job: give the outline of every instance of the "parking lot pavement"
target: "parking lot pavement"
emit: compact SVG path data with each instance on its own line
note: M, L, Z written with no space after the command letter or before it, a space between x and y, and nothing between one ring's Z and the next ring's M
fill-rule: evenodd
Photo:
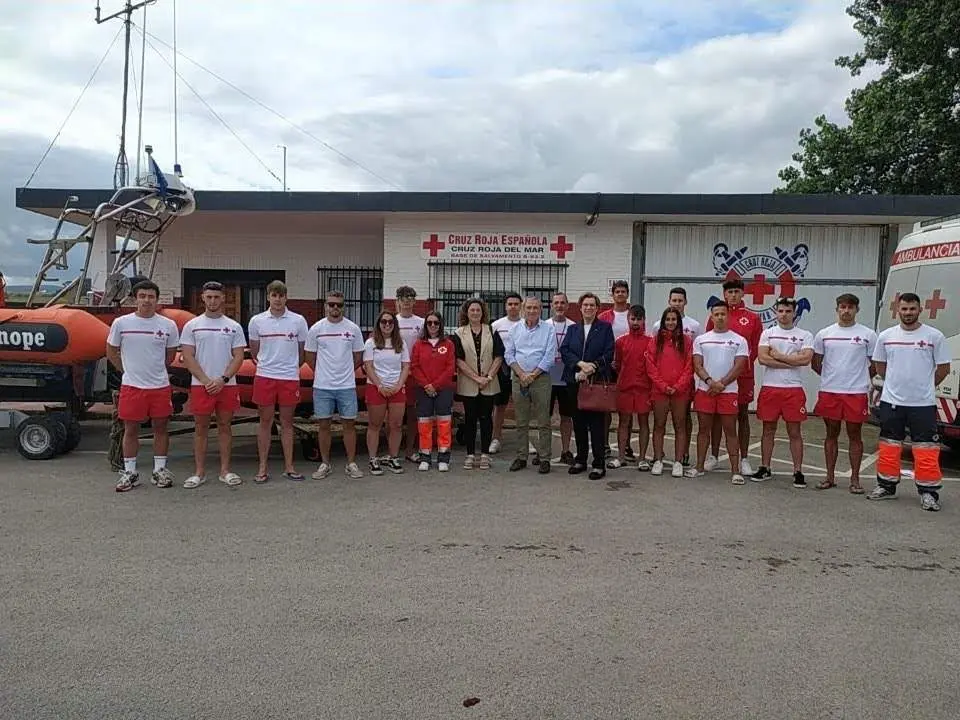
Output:
M506 473L510 443L492 473L460 471L420 474L410 464L405 475L347 480L339 456L331 479L228 488L213 480L197 490L143 488L124 494L114 493L102 426L88 428L78 453L46 462L22 461L5 437L0 455L0 717L7 718L532 718L946 718L960 715L956 671L960 658L960 486L947 482L942 513L923 513L910 483L903 483L898 500L876 503L839 491L794 490L786 472L771 482L733 487L724 473L693 481L618 469L598 483L565 474ZM177 438L170 460L181 481L189 472L189 439ZM238 470L247 479L255 469L252 437L238 438ZM807 460L810 475L823 465L815 424L810 422ZM787 458L786 444L777 443L777 457Z

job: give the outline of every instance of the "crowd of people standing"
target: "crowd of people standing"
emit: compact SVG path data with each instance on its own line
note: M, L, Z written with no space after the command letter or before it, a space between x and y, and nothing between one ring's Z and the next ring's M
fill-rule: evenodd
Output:
M166 464L171 397L167 368L179 347L192 380L190 403L196 421L194 473L183 484L190 489L205 483L207 436L212 417L217 419L221 482L233 486L242 481L231 468L231 419L241 404L236 382L247 344L256 366L252 397L259 410L257 483L267 482L272 429L278 423L285 479L303 480L294 463L293 411L301 403L300 368L305 362L313 372L313 403L321 462L312 477L319 480L331 474L331 422L340 417L348 478L364 477L357 460L357 370L363 367L369 473L403 473L405 459L424 471L449 472L454 435L453 410L456 400L463 405L464 469L491 469L493 455L501 452L504 417L512 401L517 431L516 453L508 471L519 472L531 463L541 475L552 472L552 415L560 413L560 460L570 474L602 479L608 470L632 465L656 475L696 478L718 468L721 442L725 444L732 484L770 480L773 447L780 420L784 421L793 465L793 486L804 489L802 426L808 415L803 375L810 367L821 379L815 410L826 426L826 476L817 489L835 488L839 437L845 425L851 468L849 492L861 495L862 426L868 419L872 377L884 379L878 410L881 426L876 487L866 497L878 500L894 497L900 477L900 450L908 429L913 442L914 479L924 510L938 510L942 481L936 437L935 388L949 373L949 352L942 332L920 322L920 299L909 292L898 297L899 324L879 334L857 322L859 298L847 293L836 298L837 322L814 334L797 326L795 298L776 299L776 324L766 329L743 302L743 282L735 278L723 282L723 299L712 304L704 327L686 313L687 295L682 286L670 290L667 306L648 329L645 307L630 303L628 283L618 280L611 289L613 306L602 312L600 297L588 291L578 298L579 321L568 318L569 300L563 292L552 296L549 320L544 318L540 298L510 294L505 298L506 315L491 322L488 305L480 297L465 300L451 329L439 312L415 315L416 290L406 285L397 289L397 311L382 310L368 339L345 314L342 292L327 292L323 317L310 328L303 316L288 309L286 286L277 280L267 287L268 309L250 319L247 343L241 326L223 314L223 285L214 281L202 286L205 311L182 328L156 312L159 288L150 281L135 286L136 312L114 320L108 340L107 357L123 374L117 414L124 423L124 467L115 488L122 493L136 485L139 424L150 419L155 433L153 484L170 488L174 478ZM753 399L756 364L763 371L755 415L763 424L760 465L755 471L747 458L751 436L748 408ZM668 416L674 429L673 458L667 460L664 445ZM607 446L613 416L617 417L616 451ZM694 459L690 458L693 413L698 421ZM386 436L386 455L381 455L381 434ZM531 427L538 435L530 452ZM630 440L638 435L637 454Z

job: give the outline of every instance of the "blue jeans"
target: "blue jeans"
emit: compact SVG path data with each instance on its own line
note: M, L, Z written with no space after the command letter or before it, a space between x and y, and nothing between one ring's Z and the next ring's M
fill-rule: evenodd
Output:
M318 418L323 419L331 418L334 414L338 414L342 420L355 420L358 415L358 399L356 388L342 389L329 389L313 388L314 415Z

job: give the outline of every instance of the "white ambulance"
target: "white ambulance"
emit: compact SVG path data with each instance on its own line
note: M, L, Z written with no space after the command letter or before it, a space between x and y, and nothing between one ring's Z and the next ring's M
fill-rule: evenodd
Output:
M884 287L877 323L877 333L897 323L897 300L902 293L915 292L920 298L922 309L920 320L940 330L946 336L952 358L950 375L937 387L937 408L941 441L960 450L960 215L922 222L918 229L903 238L894 253Z

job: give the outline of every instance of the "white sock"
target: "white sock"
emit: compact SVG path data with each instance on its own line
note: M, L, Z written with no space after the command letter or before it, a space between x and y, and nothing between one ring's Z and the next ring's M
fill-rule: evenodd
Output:
M123 458L124 470L128 472L136 472L137 458L136 457L132 458Z
M154 456L154 472L160 471L166 467L167 456Z

